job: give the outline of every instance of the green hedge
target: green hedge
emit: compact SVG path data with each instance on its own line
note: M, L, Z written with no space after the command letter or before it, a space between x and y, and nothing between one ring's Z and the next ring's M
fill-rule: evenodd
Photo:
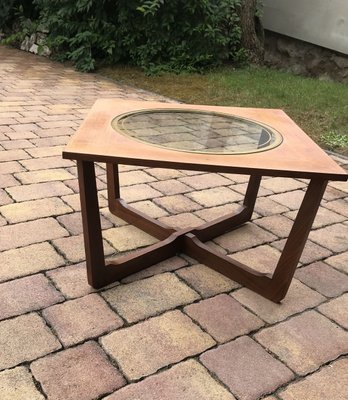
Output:
M38 23L49 30L48 45L59 60L71 60L79 70L89 71L94 69L96 61L101 60L106 63L123 62L139 66L150 72L169 70L179 72L183 70L197 70L226 61L240 62L244 55L240 45L241 31L239 26L238 9L240 0L83 0L72 1L67 0L32 0L40 16Z

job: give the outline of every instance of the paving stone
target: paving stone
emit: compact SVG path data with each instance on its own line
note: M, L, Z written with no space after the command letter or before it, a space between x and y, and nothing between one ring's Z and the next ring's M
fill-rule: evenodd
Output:
M240 194L226 187L219 187L217 188L212 188L190 193L187 196L196 202L206 207L213 207L224 204L236 202L241 200L244 198Z
M280 238L287 238L293 225L293 221L281 215L272 215L274 216L269 216L261 218L255 220L254 223L262 228L263 228L272 233Z
M206 208L199 210L195 211L195 215L199 216L201 218L206 221L211 221L215 219L219 218L223 216L227 216L228 214L237 212L241 205L234 203L231 204L228 204L220 206L210 208Z
M30 158L29 154L24 151L25 150L19 149L16 149L14 150L1 151L0 154L0 162L7 161L16 161Z
M54 400L91 400L96 398L100 398L101 395L109 393L123 386L125 382L122 376L110 363L104 353L95 342L88 342L74 348L65 350L38 360L31 364L31 368L32 372L41 385L48 398Z
M347 195L348 193L348 185L346 181L342 182L344 181L338 182L340 181L332 181L334 182L330 182L330 186L336 189L346 193Z
M11 204L0 207L0 213L11 223L15 223L27 221L47 217L54 216L70 212L73 210L69 207L57 197L53 197L51 198L43 199Z
M0 282L45 270L53 269L64 264L64 260L54 249L48 242L38 244L34 244L26 247L0 252Z
M75 300L68 301L62 304L54 305L48 308L43 311L43 316L53 328L64 346L70 346L91 338L96 337L122 326L123 322L121 318L112 311L104 300L97 294L91 294Z
M156 168L149 168L146 172L158 179L161 180L173 179L182 177L186 176L183 173L177 170L168 169Z
M239 193L244 196L245 196L247 190L248 184L249 183L239 183L241 184L236 184L229 186L231 189ZM264 188L261 185L258 191L258 198L265 196L268 196L273 194L274 193L270 190Z
M210 297L214 295L229 291L238 287L239 287L239 284L210 268L202 264L198 264L190 267L183 268L177 271L176 273L198 292L204 297Z
M326 263L333 267L334 267L344 272L348 273L348 252L346 252L336 255L333 256L326 259L325 262Z
M109 221L111 222L113 226L121 226L128 225L128 223L120 218L111 213L108 207L105 207L100 209L100 214L104 217Z
M130 380L134 380L153 373L163 367L180 361L190 356L193 356L202 352L215 344L215 342L209 335L205 333L186 316L179 311L172 311L130 327L118 330L101 338L101 344L105 349L116 361L125 375Z
M191 213L182 213L184 214L179 214L160 218L159 221L171 227L178 229L183 229L191 227L195 227L199 226L204 223L204 221L198 217Z
M256 400L268 393L272 392L282 385L293 379L294 375L287 367L267 353L263 348L248 337L241 337L232 342L220 346L203 354L200 358L203 364L219 378L231 391L235 395L241 400Z
M34 184L24 185L12 187L7 190L10 195L18 202L32 200L57 196L61 196L73 193L73 191L61 182L57 181L53 182L49 182Z
M319 311L346 329L348 329L348 293L345 294L322 305L318 307Z
M174 195L184 193L186 193L192 190L190 187L179 181L174 179L169 180L161 181L151 183L150 185L155 189L161 192L162 194L167 195Z
M121 197L127 202L134 202L144 200L152 199L157 197L162 196L162 194L147 184L141 184L132 186L128 187L125 187L121 188Z
M45 276L41 274L23 278L0 284L0 319L4 319L31 311L41 309L52 305L58 302L64 301L64 297L53 287Z
M24 246L61 237L67 236L68 232L64 229L52 218L46 218L44 219L38 219L38 220L11 225L4 226L0 228L0 251L7 250L12 248Z
M179 180L187 185L188 185L197 190L207 189L220 186L229 185L231 184L231 180L219 174L207 173L208 174L203 174L196 176L184 177Z
M178 195L168 196L154 199L154 202L161 207L163 207L172 214L176 214L190 212L200 209L201 207L200 205L183 195Z
M346 291L348 291L348 277L344 274L337 271L326 264L322 262L318 262L297 270L296 277L304 283L322 294L328 297L336 297Z
M57 181L63 181L67 179L74 179L74 175L72 175L64 169L60 168L54 169L47 169L39 171L21 172L16 173L14 176L24 184Z
M2 142L2 146L3 146L5 150L18 149L27 149L35 146L27 139L23 139L21 140L11 140Z
M5 188L13 186L16 186L20 184L11 174L0 174L0 188Z
M245 306L251 310L261 318L269 323L274 323L283 320L291 315L301 312L309 308L313 308L325 300L323 296L304 285L296 279L293 279L288 292L280 305L262 297L249 289L243 288L233 293L232 296Z
M82 220L81 212L76 212L74 213L62 215L57 217L57 220L73 235L77 235L83 233ZM107 229L112 227L113 225L111 222L102 216L101 217L101 225L102 229Z
M0 373L0 398L3 400L44 400L44 397L36 388L31 375L29 371L24 367L18 367L11 370L6 370Z
M116 311L130 323L135 322L181 305L188 304L200 298L199 295L183 283L174 275L170 273L163 273L165 274L156 275L152 277L124 285L118 286L102 293L103 297L109 302Z
M347 397L347 389L348 381L347 377L348 365L348 359L342 359L330 365L326 366L318 372L302 380L290 385L283 391L279 395L282 400L296 400L300 399L313 400L326 400L329 398L337 400L345 400Z
M123 172L119 173L119 178L120 184L122 187L136 184L142 184L155 181L157 180L150 175L143 171L129 171L127 172Z
M229 257L233 258L232 259L240 262L246 265L251 268L263 273L273 273L278 262L281 254L278 250L268 245L261 245L261 246L235 253Z
M274 201L269 197L262 197L257 199L255 206L255 212L263 216L267 216L279 214L289 211L289 208Z
M70 262L75 263L85 260L86 257L85 252L83 234L80 235L67 237L54 240L52 242L55 247L59 249L59 252L65 255L65 256ZM104 255L110 255L114 253L114 250L107 242L103 241L104 249Z
M345 193L330 186L330 181L328 185L324 194L323 199L326 201L331 201L342 198L346 196L346 193Z
M218 174L229 179L236 183L244 183L249 181L250 177L249 175L236 174L224 173L222 173Z
M331 251L315 243L310 240L307 240L302 254L300 258L300 263L305 264L309 264L325 258L330 256L333 253ZM272 243L272 246L281 251L283 250L285 243L285 239L278 241Z
M346 199L339 199L337 200L328 202L323 205L324 207L334 211L339 214L343 215L346 217L348 217L348 200Z
M233 339L241 335L247 334L252 331L257 329L264 325L263 321L248 311L238 302L226 294L222 294L213 298L207 299L197 303L186 306L184 310L190 317L196 321L219 343L223 343Z
M198 400L233 400L235 399L225 388L212 378L203 366L196 361L192 360L188 360L175 366L168 370L147 378L140 382L126 386L110 396L106 397L105 400L127 400L131 399L144 400L161 400L165 398L167 400Z
M342 252L348 250L348 226L341 224L336 224L329 226L310 232L309 239L318 244L334 252Z
M73 132L75 131L71 128L67 127L61 128L63 127L59 127L55 128L50 128L37 130L36 132L38 136L43 138L59 136L64 136L75 133Z
M4 174L11 174L16 172L20 172L24 170L24 169L19 162L15 161L10 161L6 162L2 162L1 165L1 173Z
M312 229L315 229L323 227L327 225L331 225L331 224L344 221L346 219L345 217L327 209L323 207L320 207L318 211L313 224ZM290 212L285 214L288 218L295 219L297 213L296 211L292 211Z
M7 320L0 322L0 369L4 369L13 367L23 362L30 361L37 358L59 349L61 345L45 324L42 318L33 313L20 316L13 319Z
M63 159L61 155L57 155L59 156L54 156L38 158L26 160L21 161L21 164L29 171L35 171L49 169L62 168L69 167L75 165L71 160L69 160Z
M32 157L37 158L55 156L61 156L64 148L63 146L48 146L44 147L37 147L29 149L27 151ZM36 146L38 146L37 140L36 142Z
M301 190L297 190L289 192L283 193L282 193L270 196L269 199L289 208L292 210L298 210L300 207L302 200L304 196L305 192Z
M272 327L264 329L255 336L260 343L275 354L293 370L300 375L304 375L317 369L323 364L334 359L348 351L348 333L346 332L323 316L314 311L308 311L304 313Z
M277 178L264 179L262 182L262 186L265 188L270 190L275 193L280 193L294 190L304 188L306 185L302 182L295 179L291 179L280 177L275 177Z
M138 272L127 277L122 279L122 283L128 283L132 282L152 276L164 273L165 272L169 272L174 271L187 265L187 261L180 257L175 256L153 265L152 266Z
M13 202L13 201L4 190L0 189L0 204L3 205L9 204Z
M148 200L146 201L142 201L134 203L132 203L132 207L136 209L153 218L158 218L163 217L168 215L168 212L154 204L154 203Z
M109 241L110 241L117 251L121 252L135 249L141 247L147 246L156 243L157 239L148 234L132 225L126 225L128 226L123 226L109 229L103 232L103 236Z
M214 242L222 247L231 253L239 251L244 250L250 247L254 247L265 243L270 242L276 239L276 236L268 232L263 229L252 223L249 223L244 225L233 231L229 232L214 239Z

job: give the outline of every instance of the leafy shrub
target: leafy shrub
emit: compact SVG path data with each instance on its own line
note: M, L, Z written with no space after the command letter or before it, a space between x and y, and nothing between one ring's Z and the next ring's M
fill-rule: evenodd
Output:
M241 34L237 12L240 0L120 0L116 1L108 0L33 0L40 13L40 23L47 27L50 31L48 44L59 60L72 60L78 69L85 71L94 70L96 60L103 60L108 63L121 61L139 66L150 72L169 70L179 72L183 70L196 70L228 60L237 61L242 58L243 52L240 46Z
M13 22L18 20L19 17L32 18L37 18L38 15L34 6L33 5L33 0L0 0L0 30L10 29Z

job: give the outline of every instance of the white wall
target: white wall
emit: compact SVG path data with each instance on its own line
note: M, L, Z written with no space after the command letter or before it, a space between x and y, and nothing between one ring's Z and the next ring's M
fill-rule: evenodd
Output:
M348 0L261 0L264 6L263 11L263 24L266 29L305 41L347 54L348 54Z

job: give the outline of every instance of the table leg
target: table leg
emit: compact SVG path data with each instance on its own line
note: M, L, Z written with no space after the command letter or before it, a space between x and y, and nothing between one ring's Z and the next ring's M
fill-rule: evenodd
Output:
M272 280L271 296L273 301L278 302L284 298L287 292L301 256L324 193L328 181L316 179L312 179L310 182L303 200L279 260L273 275Z
M86 161L77 161L78 178L79 184L81 208L85 249L86 257L87 275L88 283L95 288L102 287L105 283L103 277L104 276L103 271L105 269L105 265L99 208L94 163Z

